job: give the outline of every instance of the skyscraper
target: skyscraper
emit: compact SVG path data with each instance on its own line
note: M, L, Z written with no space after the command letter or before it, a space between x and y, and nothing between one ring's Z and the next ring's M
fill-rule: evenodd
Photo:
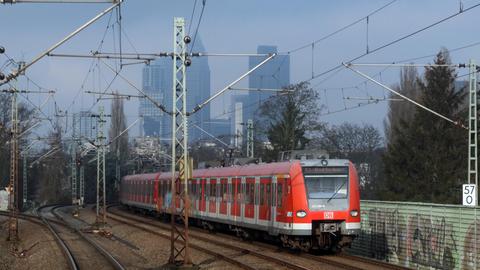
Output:
M168 58L161 58L144 67L143 72L143 89L145 93L167 108L168 111L172 111L172 85L173 76L172 71L173 67L172 59ZM187 93L187 111L192 111L195 106L205 100L210 96L210 71L207 57L194 57L191 66L187 67L187 79L186 83ZM172 126L171 117L167 114L161 111L149 100L144 99L140 102L139 113L144 116L144 122L141 128L143 132L142 136L160 136L162 140L167 140L171 138ZM210 105L208 104L199 111L188 118L189 132L189 141L199 140L203 136L202 132L197 126L207 131L210 131ZM205 52L204 46L198 36L194 45L193 52Z
M280 89L290 85L290 59L289 55L279 55L274 58L253 72L249 76L249 88L254 89ZM271 91L249 91L247 95L239 95L233 96L231 107L234 112L241 110L242 112L241 118L244 123L241 125L238 124L240 120L238 118L240 117L238 113L233 113L232 120L232 124L233 134L240 136L244 134L247 120L250 119L254 119L255 115L263 101L276 94ZM277 46L265 45L261 45L257 47L257 54L264 54L277 53ZM266 58L263 56L251 56L249 59L249 69L253 68ZM241 147L242 141L240 140L235 140L241 144L236 146Z

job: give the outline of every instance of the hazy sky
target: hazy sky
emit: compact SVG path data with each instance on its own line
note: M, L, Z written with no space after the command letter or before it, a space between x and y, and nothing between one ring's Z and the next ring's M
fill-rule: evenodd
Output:
M337 1L221 0L207 0L199 32L207 51L217 53L244 53L255 52L258 45L277 45L280 51L288 51L309 43L362 17L391 1L363 1L343 0ZM28 61L107 7L109 4L17 4L0 6L0 44L6 48L9 55L17 60ZM126 0L122 7L122 27L133 45L123 36L123 51L134 52L147 52L172 51L173 16L184 16L189 24L194 0ZM55 99L60 109L74 111L90 108L94 99L91 95L83 93L84 90L103 90L114 76L102 63L85 77L93 60L53 58L45 58L28 70L27 75L43 87L58 90ZM460 2L467 8L480 2L464 0L399 0L369 18L369 34L368 45L371 50L459 11ZM439 25L363 58L356 62L389 62L437 53L442 46L452 49L480 41L478 31L480 6ZM365 80L347 69L336 73L330 73L312 81L312 86L320 91L325 113L341 110L346 107L356 106L359 100L348 100L344 102L344 97L363 98L370 96L382 99L387 93L373 84L359 84ZM342 32L315 45L314 58L314 73L318 74L366 51L366 24L365 20ZM248 70L248 58L210 57L212 94ZM369 123L383 130L383 122L387 109L385 101L352 110L321 116L322 120L334 124L346 121L358 123ZM97 49L105 31L110 16L106 15L83 32L56 50L55 53L77 53L86 54ZM312 50L308 48L291 54L291 79L293 83L310 78L312 73ZM463 63L473 58L480 62L479 46L451 53L453 62ZM104 51L118 50L118 24L109 27L103 43ZM125 66L121 74L141 88L141 65ZM377 78L388 85L398 82L399 68L387 68ZM212 109L212 118L228 110L229 95L224 95L214 102ZM138 101L127 101L128 122L133 122L138 116ZM118 77L110 87L125 93L137 92ZM372 75L385 68L375 67L361 67L362 71ZM54 113L53 99L44 106L45 113L50 115ZM202 1L198 0L192 31L196 27ZM46 96L30 95L31 101L40 105ZM415 61L419 63L433 62L431 57ZM238 85L244 87L248 86L248 78ZM0 55L0 68L7 59ZM116 21L114 12L109 25ZM26 85L25 79L20 79L19 84ZM467 70L459 70L459 74L465 74ZM84 89L79 89L86 78ZM106 107L109 111L109 102L105 101Z

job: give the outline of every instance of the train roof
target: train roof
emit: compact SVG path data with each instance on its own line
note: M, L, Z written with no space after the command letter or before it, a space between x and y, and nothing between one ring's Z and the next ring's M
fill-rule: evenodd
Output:
M301 173L300 166L348 166L351 161L344 159L330 159L326 160L329 164L321 163L326 161L325 160L316 159L312 160L296 160L272 163L252 164L241 166L223 167L219 167L203 169L198 169L193 171L193 178L223 177L240 176L251 176L274 175L284 175L294 173L292 170L295 166L299 168L296 172ZM159 173L151 173L147 174L127 175L123 179L130 180L156 179L159 175ZM169 172L160 172L160 178L171 178L171 173Z
M236 175L241 176L251 176L274 175L290 174L291 171L294 166L300 167L300 162L296 160L294 161L290 161L273 163L253 164L246 165L242 166L222 167L209 168L205 169L198 169L193 171L193 177L196 178L219 177L228 177ZM128 180L155 179L156 179L159 173L151 173L149 174L128 175L123 178ZM171 177L171 172L162 172L160 174L161 178L167 178ZM300 172L302 170L297 170Z

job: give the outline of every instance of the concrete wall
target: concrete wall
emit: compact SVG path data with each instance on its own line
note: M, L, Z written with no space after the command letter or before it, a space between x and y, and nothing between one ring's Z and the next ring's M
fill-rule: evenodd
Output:
M361 201L362 227L361 234L354 242L348 252L359 255L389 262L416 269L480 269L480 208L472 208L455 205L448 205L375 201Z

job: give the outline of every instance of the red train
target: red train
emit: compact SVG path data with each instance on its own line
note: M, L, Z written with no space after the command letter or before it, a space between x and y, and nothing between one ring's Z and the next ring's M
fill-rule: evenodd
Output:
M360 232L360 210L358 177L354 165L347 160L329 159L318 159L240 166L203 169L194 170L192 179L188 182L188 187L191 204L190 219L209 228L222 227L235 231L240 235L247 236L253 233L278 238L284 246L302 250L321 249L337 249L350 244L353 239ZM171 174L167 173L127 175L121 181L120 199L121 203L130 207L140 208L149 211L156 211L169 215L171 202ZM177 200L176 207L181 206Z

